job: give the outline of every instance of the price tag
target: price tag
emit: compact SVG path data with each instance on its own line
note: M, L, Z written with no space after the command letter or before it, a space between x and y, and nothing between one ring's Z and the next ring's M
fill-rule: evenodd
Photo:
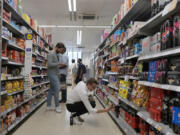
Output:
M162 129L163 128L159 125L157 125L155 126L158 131L161 131Z
M125 58L122 58L121 60L121 64L124 64L125 62Z
M155 82L154 87L157 88L158 86L157 82L156 84Z

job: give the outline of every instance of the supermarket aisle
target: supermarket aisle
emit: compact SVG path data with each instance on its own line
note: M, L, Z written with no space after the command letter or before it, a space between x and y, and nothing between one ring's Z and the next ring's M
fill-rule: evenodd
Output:
M68 119L70 114L66 111L65 110L65 105L62 106L63 111L60 115L54 112L46 112L45 110L46 106L45 104L20 127L13 135L60 135L58 134L67 135L92 135L92 132L96 134L97 135L122 135L121 131L119 129L108 115L109 114L93 115L84 115L83 118L85 119L85 123L83 125L79 125L71 126L69 124L69 119ZM99 109L101 106L97 100L97 105Z

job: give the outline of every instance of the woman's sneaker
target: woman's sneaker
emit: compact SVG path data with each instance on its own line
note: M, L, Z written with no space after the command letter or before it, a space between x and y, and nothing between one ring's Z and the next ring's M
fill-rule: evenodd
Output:
M58 113L61 113L62 111L60 107L56 107L55 111Z

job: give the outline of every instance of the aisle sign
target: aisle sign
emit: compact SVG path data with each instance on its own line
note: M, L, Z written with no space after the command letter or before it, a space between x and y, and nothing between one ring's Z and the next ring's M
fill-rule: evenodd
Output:
M30 74L32 70L32 41L33 37L32 33L28 33L25 35L26 41L25 56L25 72L26 74Z

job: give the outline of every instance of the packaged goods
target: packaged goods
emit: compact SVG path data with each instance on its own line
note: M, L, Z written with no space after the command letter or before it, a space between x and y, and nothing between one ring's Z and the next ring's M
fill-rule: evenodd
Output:
M175 71L171 72L168 72L167 81L168 84L173 85L178 85L179 87L180 83L180 72L176 72Z
M173 45L174 47L179 46L180 46L180 16L176 16L175 15L174 20L173 24L174 22L173 27Z

